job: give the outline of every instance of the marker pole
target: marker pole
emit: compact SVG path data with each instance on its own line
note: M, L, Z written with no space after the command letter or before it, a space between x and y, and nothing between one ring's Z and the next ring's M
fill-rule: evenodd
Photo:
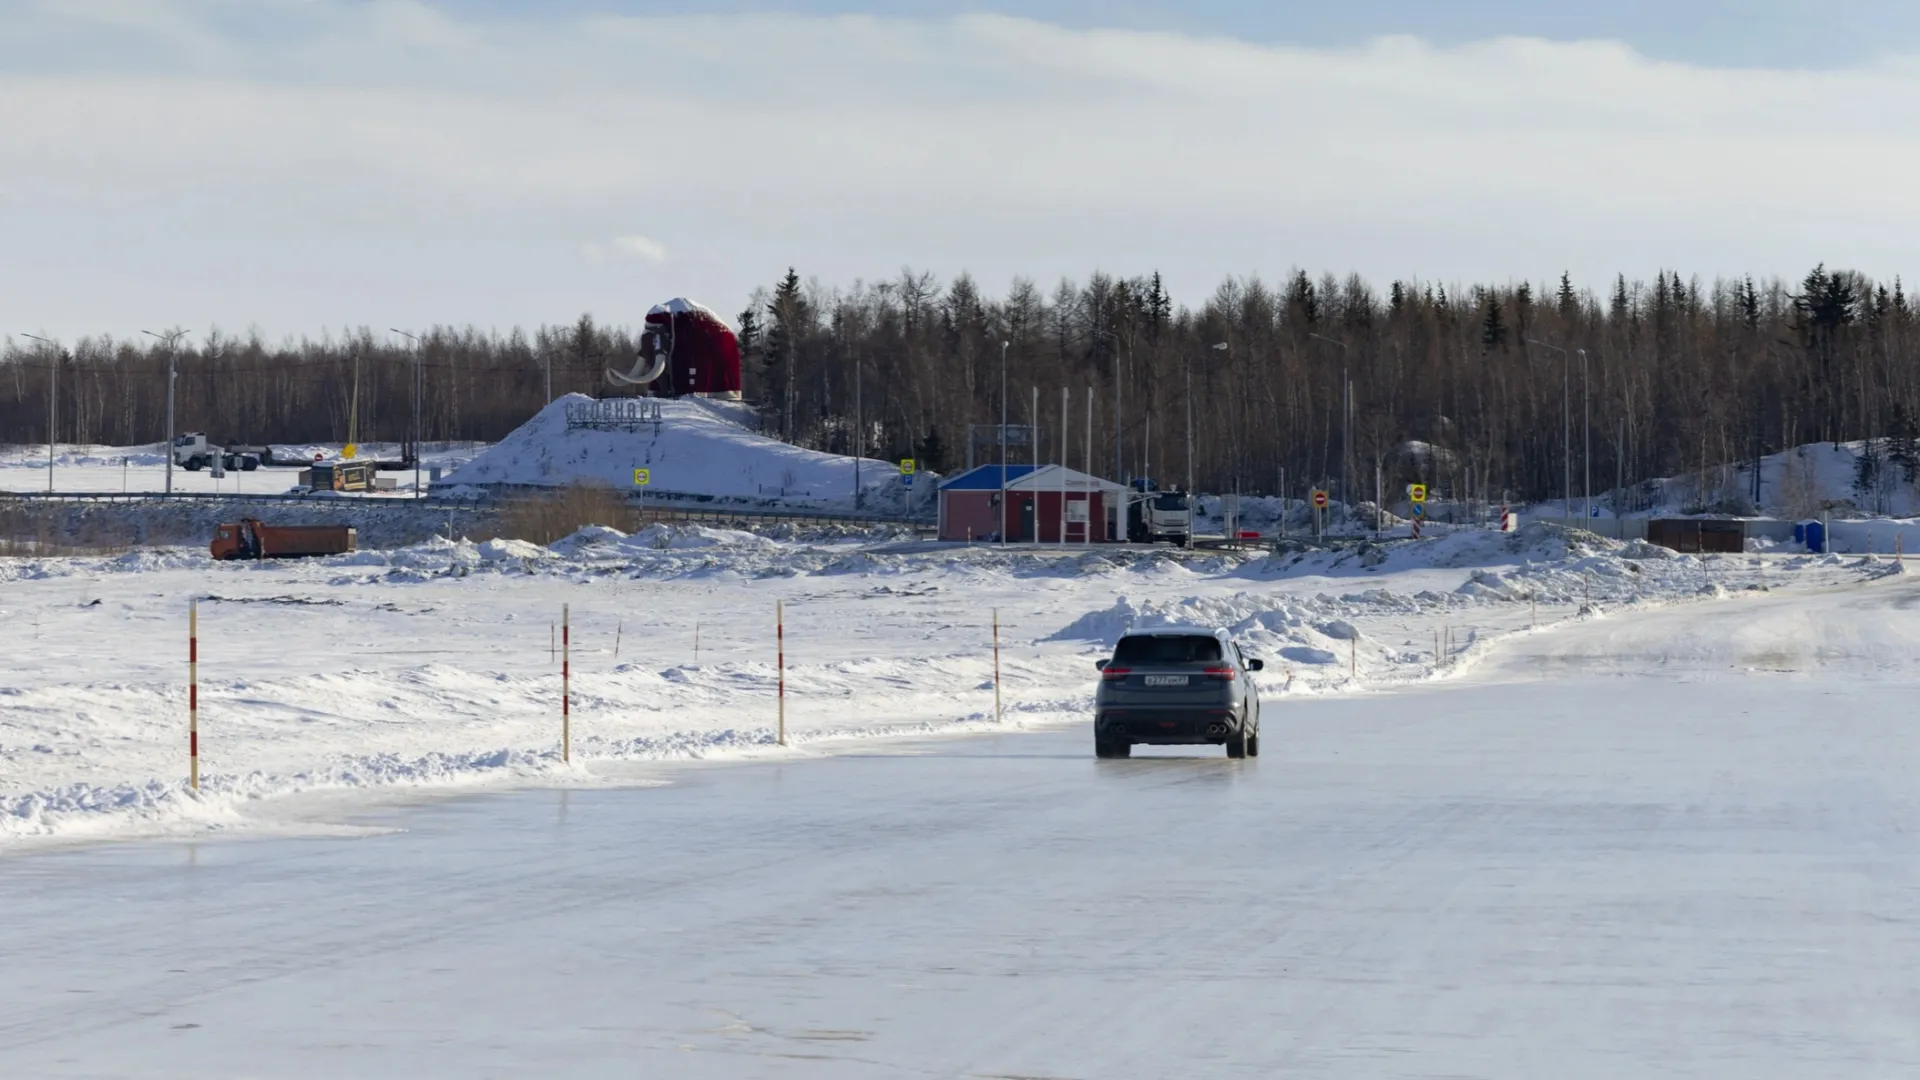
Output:
M993 652L994 674L995 714L995 723L1003 723L1002 703L998 613L996 607L993 611Z
M189 735L190 787L196 793L199 789L199 770L197 724L197 600L190 600L189 674Z
M561 657L563 692L563 727L562 738L563 762L570 762L570 618L569 605L563 604L561 637L562 649Z
M785 714L784 621L784 601L776 601L777 658L778 680L778 718L777 741L780 746L787 746Z

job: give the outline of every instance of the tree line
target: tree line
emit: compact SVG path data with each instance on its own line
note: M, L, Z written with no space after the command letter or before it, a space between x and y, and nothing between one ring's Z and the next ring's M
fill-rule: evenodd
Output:
M1530 501L1613 487L1745 461L1802 443L1864 439L1910 448L1920 436L1920 370L1915 307L1902 286L1820 266L1798 281L1621 276L1599 291L1558 283L1456 286L1402 279L1382 290L1357 275L1232 278L1191 304L1175 301L1157 274L1062 281L1049 292L1023 278L995 297L966 275L945 282L923 272L836 288L788 271L734 318L742 339L745 389L768 434L809 448L917 460L940 472L999 459L1001 415L1014 427L1011 460L1058 460L1104 475L1184 485L1189 467L1202 490L1301 495L1311 486L1361 499L1420 480L1453 498ZM182 337L174 348L177 429L245 442L339 441L347 436L356 380L360 439L402 441L411 435L416 371L425 440L497 440L561 392L622 396L602 370L630 364L637 332L582 317L574 323L500 335L440 326L407 338L367 331L275 344L213 331ZM0 354L0 439L27 444L46 440L49 379L59 379L59 441L123 445L156 441L165 434L167 343L94 337L56 346L14 338ZM1729 474L1719 486L1701 485L1700 504L1739 502L1748 482Z

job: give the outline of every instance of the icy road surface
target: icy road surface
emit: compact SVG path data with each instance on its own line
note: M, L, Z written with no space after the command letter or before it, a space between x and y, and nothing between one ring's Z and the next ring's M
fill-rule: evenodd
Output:
M665 783L631 790L529 792L445 800L359 820L402 830L368 837L152 844L13 856L0 862L0 1076L565 1077L1909 1077L1920 1073L1920 843L1915 791L1920 742L1911 704L1920 586L1897 580L1841 590L1673 608L1518 639L1457 686L1288 702L1268 715L1265 759L1233 763L1214 753L1095 762L1086 730L914 742L780 763L629 766Z

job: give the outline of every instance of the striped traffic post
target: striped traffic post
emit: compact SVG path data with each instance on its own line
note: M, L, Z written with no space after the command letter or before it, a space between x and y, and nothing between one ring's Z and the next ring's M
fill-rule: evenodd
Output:
M561 658L563 689L563 762L570 762L570 618L569 605L563 604L563 611L561 623Z
M190 601L189 662L189 736L190 786L196 793L199 789L199 772L197 726L197 599Z

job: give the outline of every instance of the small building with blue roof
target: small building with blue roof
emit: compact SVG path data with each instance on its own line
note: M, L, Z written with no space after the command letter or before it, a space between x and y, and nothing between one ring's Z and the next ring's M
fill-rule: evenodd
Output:
M939 535L942 540L1030 543L1086 543L1117 542L1124 539L1125 486L1057 465L991 464L978 466L943 481L939 487Z

